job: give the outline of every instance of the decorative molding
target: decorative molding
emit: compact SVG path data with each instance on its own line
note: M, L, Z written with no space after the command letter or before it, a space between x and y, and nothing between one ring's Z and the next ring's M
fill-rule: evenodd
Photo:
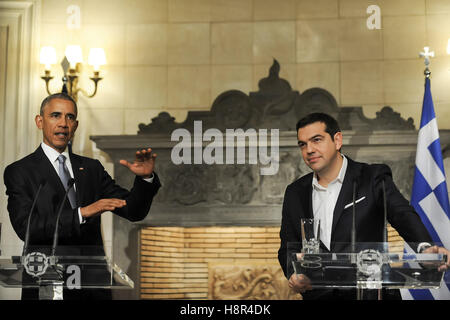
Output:
M38 48L37 43L39 32L39 25L41 0L32 0L30 1L0 1L0 27L6 35L2 34L0 72L0 90L4 91L0 95L2 100L0 104L0 140L0 169L2 173L7 165L28 154L35 148L38 135L34 122L30 120L34 115L36 103L35 96L34 78L37 74L38 63L33 60L38 56ZM10 255L16 255L22 252L23 243L17 236L12 227L7 214L3 214L0 218L0 222L3 226L1 243L7 244L2 252L5 256ZM4 299L20 299L20 289L6 289L0 287L0 296ZM6 212L6 197L2 196L0 200L0 207ZM0 193L5 194L5 187L3 182L0 186Z
M204 129L215 128L220 130L240 128L245 129L251 128L278 129L282 131L295 130L296 121L310 113L317 112L325 112L335 117L340 124L342 130L363 130L367 131L382 130L415 130L412 118L404 119L390 107L386 106L376 114L376 118L372 119L365 117L361 107L339 107L334 97L327 90L320 88L311 88L301 94L297 91L293 90L287 81L279 77L280 66L276 59L270 68L268 76L259 81L259 91L246 94L238 90L225 91L217 97L213 103L210 111L189 111L186 120L178 124L168 112L162 112L148 124L140 123L138 134L167 134L178 128L184 128L192 132L194 121L202 120Z
M31 1L0 1L0 25L8 27L8 49L7 56L8 62L6 70L1 70L6 79L6 88L7 92L5 102L5 128L9 142L15 145L16 152L6 151L3 157L10 157L4 160L9 163L30 153L35 147L38 136L35 129L34 123L30 122L30 114L33 115L35 102L34 77L38 71L38 64L34 60L38 53L38 45L39 25L38 21L40 14L41 0L33 0Z
M376 117L372 123L374 130L400 130L415 130L415 126L411 117L406 120L401 117L400 113L395 112L391 107L386 106L376 113Z

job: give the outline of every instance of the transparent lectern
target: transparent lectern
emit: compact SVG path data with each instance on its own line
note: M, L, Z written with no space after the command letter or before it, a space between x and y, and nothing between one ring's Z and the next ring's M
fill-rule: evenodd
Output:
M436 289L442 285L446 270L445 265L447 257L441 254L415 253L403 253L403 248L395 247L386 243L336 243L332 245L336 252L325 252L321 249L317 253L302 249L301 243L288 243L288 261L292 266L295 273L305 275L305 283L313 289L337 289L352 288L357 290L357 299L364 299L364 290L373 289L378 290L378 299L382 299L381 294L381 289ZM415 248L415 243L410 245Z
M133 281L114 263L106 256L103 247L69 247L59 246L54 253L51 247L29 247L26 254L19 256L0 256L0 285L7 288L39 288L39 299L46 300L64 300L63 290L93 289L132 289L134 285Z

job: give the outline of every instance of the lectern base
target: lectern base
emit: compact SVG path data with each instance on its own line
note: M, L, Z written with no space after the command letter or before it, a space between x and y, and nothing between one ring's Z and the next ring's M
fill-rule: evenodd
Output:
M39 300L63 300L63 284L61 281L61 284L55 284L43 285L39 287Z
M365 289L359 289L361 288L357 289L357 300L383 300L383 298L382 289L373 289L369 290Z

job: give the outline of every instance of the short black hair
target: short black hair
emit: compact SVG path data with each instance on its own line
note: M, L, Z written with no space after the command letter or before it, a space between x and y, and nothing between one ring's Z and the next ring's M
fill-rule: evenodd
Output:
M325 131L330 134L332 140L334 141L334 137L337 132L341 132L341 130L338 123L336 119L329 115L324 113L311 113L301 119L297 122L296 128L297 134L299 129L316 122L320 122L324 123L326 127Z
M51 100L56 99L60 99L67 100L72 102L74 106L75 115L77 115L77 105L75 101L71 96L66 93L60 92L62 93L57 93L47 96L42 102L40 108L40 115L43 116L44 114L44 110L45 106L51 102Z

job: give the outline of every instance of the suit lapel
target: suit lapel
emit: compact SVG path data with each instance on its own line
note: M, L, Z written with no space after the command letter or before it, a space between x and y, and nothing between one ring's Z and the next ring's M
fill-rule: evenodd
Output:
M331 238L333 239L333 235L335 231L338 222L340 218L344 211L345 205L353 201L353 185L355 180L357 183L357 180L359 173L356 163L347 157L348 163L347 168L342 187L337 200L335 208L333 212L332 234ZM357 197L357 188L356 193L355 197Z
M39 146L35 153L34 153L37 166L38 166L38 174L42 175L42 176L50 185L56 187L55 191L60 194L64 194L65 190L63 185L57 173L47 157L41 147Z
M306 178L300 192L300 197L303 211L305 215L305 218L313 218L312 197L312 180L313 174L311 173L307 180Z
M77 206L78 205L79 207L83 202L84 196L83 198L82 186L86 185L85 182L85 169L82 158L76 155L72 154L71 153L70 158L75 181Z

